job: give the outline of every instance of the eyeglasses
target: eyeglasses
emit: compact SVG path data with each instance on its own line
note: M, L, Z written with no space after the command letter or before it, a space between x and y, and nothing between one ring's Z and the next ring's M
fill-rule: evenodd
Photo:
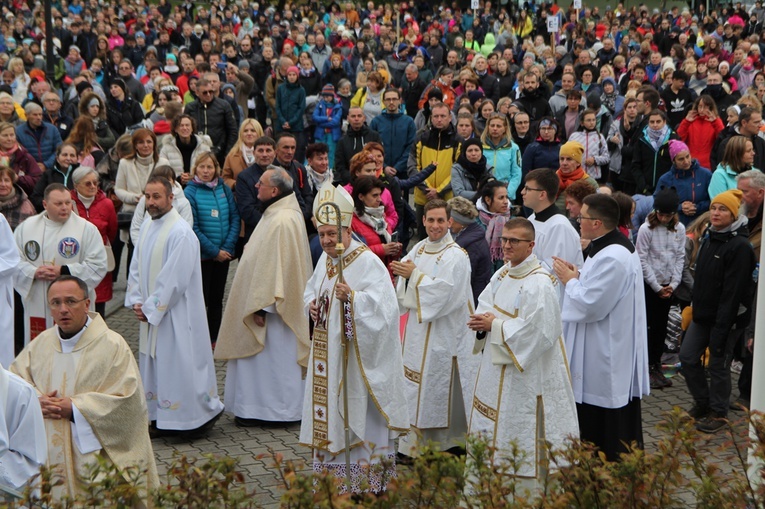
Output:
M213 93L213 91L211 90L206 90L202 91L197 92L201 95L208 95Z
M524 186L523 190L528 191L535 191L539 192L544 191L544 189L538 188L531 188L527 186Z
M577 216L577 222L581 223L582 220L587 220L598 221L601 219L594 217L589 217L581 215Z
M80 303L88 299L86 297L81 299L67 298L63 300L55 299L48 302L50 308L55 309L61 308L62 306L66 306L67 308L71 308Z
M86 187L98 187L98 185L99 185L97 181L87 181L85 182L81 182L81 186L82 185Z
M500 239L502 244L509 244L514 247L518 246L521 242L525 242L530 243L534 241L532 240L522 239L501 237Z

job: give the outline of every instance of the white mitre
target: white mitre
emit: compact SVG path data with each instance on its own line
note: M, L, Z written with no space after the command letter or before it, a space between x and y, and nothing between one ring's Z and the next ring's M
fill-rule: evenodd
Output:
M318 227L324 225L337 226L336 212L334 208L327 204L333 203L339 207L341 216L341 223L343 227L350 228L352 220L354 208L353 197L341 186L334 187L331 182L327 180L319 189L313 204L313 215Z

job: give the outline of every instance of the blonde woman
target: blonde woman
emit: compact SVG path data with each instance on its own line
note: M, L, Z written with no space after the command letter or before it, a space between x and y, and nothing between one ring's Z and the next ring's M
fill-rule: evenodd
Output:
M263 129L260 123L255 119L245 119L240 128L238 139L225 159L222 174L222 178L227 186L234 190L235 188L237 177L243 170L255 163L254 150L254 145L256 140L264 135Z
M17 57L10 60L7 68L12 72L14 79L11 84L11 88L13 92L12 96L15 102L21 104L27 97L29 87L31 80L30 76L26 73L23 60Z

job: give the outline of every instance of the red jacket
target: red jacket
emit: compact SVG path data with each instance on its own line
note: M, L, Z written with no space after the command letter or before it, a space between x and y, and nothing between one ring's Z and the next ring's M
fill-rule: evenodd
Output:
M360 220L355 213L352 219L352 231L362 238L367 247L380 258L390 273L391 281L393 281L393 275L389 265L394 259L393 257L387 256L386 257L382 240L372 227Z
M710 122L704 118L698 117L692 123L684 118L678 127L677 132L679 136L688 146L691 156L697 160L701 166L714 172L716 168L711 168L710 155L716 140L724 128L722 120L718 117L714 122Z
M104 245L111 244L114 240L118 232L117 217L112 200L107 198L104 192L99 190L94 200L89 209L86 209L79 197L76 190L72 190L71 193L77 208L77 212L79 216L87 220L96 226L101 234ZM112 279L110 274L108 274L96 288L96 303L108 302L112 297Z

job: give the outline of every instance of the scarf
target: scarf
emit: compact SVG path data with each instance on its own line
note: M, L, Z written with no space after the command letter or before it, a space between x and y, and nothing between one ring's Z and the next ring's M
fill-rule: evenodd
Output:
M584 170L583 166L579 166L576 170L568 174L563 174L560 169L556 172L560 180L559 195L562 194L565 189L574 182L579 180L588 178L589 176Z
M0 148L0 164L6 166L11 166L10 162L14 156L19 147L18 142L16 142L12 148L8 151L4 151Z
M325 173L319 173L312 169L310 165L305 166L307 172L309 185L312 191L318 190L325 181L333 182L334 178L333 169L327 169Z
M254 151L254 147L250 148L243 143L240 148L242 156L244 161L248 167L255 163Z
M665 124L663 128L659 130L655 130L648 127L646 130L646 134L651 145L657 153L665 140L665 138L668 133L669 127Z
M5 207L5 205L11 202L15 199L16 195L16 191L15 186L11 188L10 192L7 196L3 197L0 197L0 209L6 208Z
M300 76L305 77L310 77L314 74L315 68L305 69L301 67L300 70Z
M384 206L382 205L378 207L365 207L365 213L358 218L364 223L373 228L376 234L384 239L386 244L392 240L390 234L387 230L387 223L384 216Z
M479 217L482 223L486 228L485 237L490 249L492 263L503 259L503 254L501 240L502 233L504 225L512 216L510 211L502 213L493 213L486 210L483 201L481 200L478 207Z
M601 101L602 105L606 107L611 113L615 113L615 101L618 96L615 90L612 94L608 94L604 92L601 96Z
M482 178L487 172L487 161L485 156L483 154L479 161L475 163L469 161L462 150L456 162L466 171L466 176L473 184L474 189L477 189L478 184Z
M218 182L218 178L216 178L210 182L206 182L201 180L198 175L193 176L193 181L197 184L202 185L214 190L216 187Z

